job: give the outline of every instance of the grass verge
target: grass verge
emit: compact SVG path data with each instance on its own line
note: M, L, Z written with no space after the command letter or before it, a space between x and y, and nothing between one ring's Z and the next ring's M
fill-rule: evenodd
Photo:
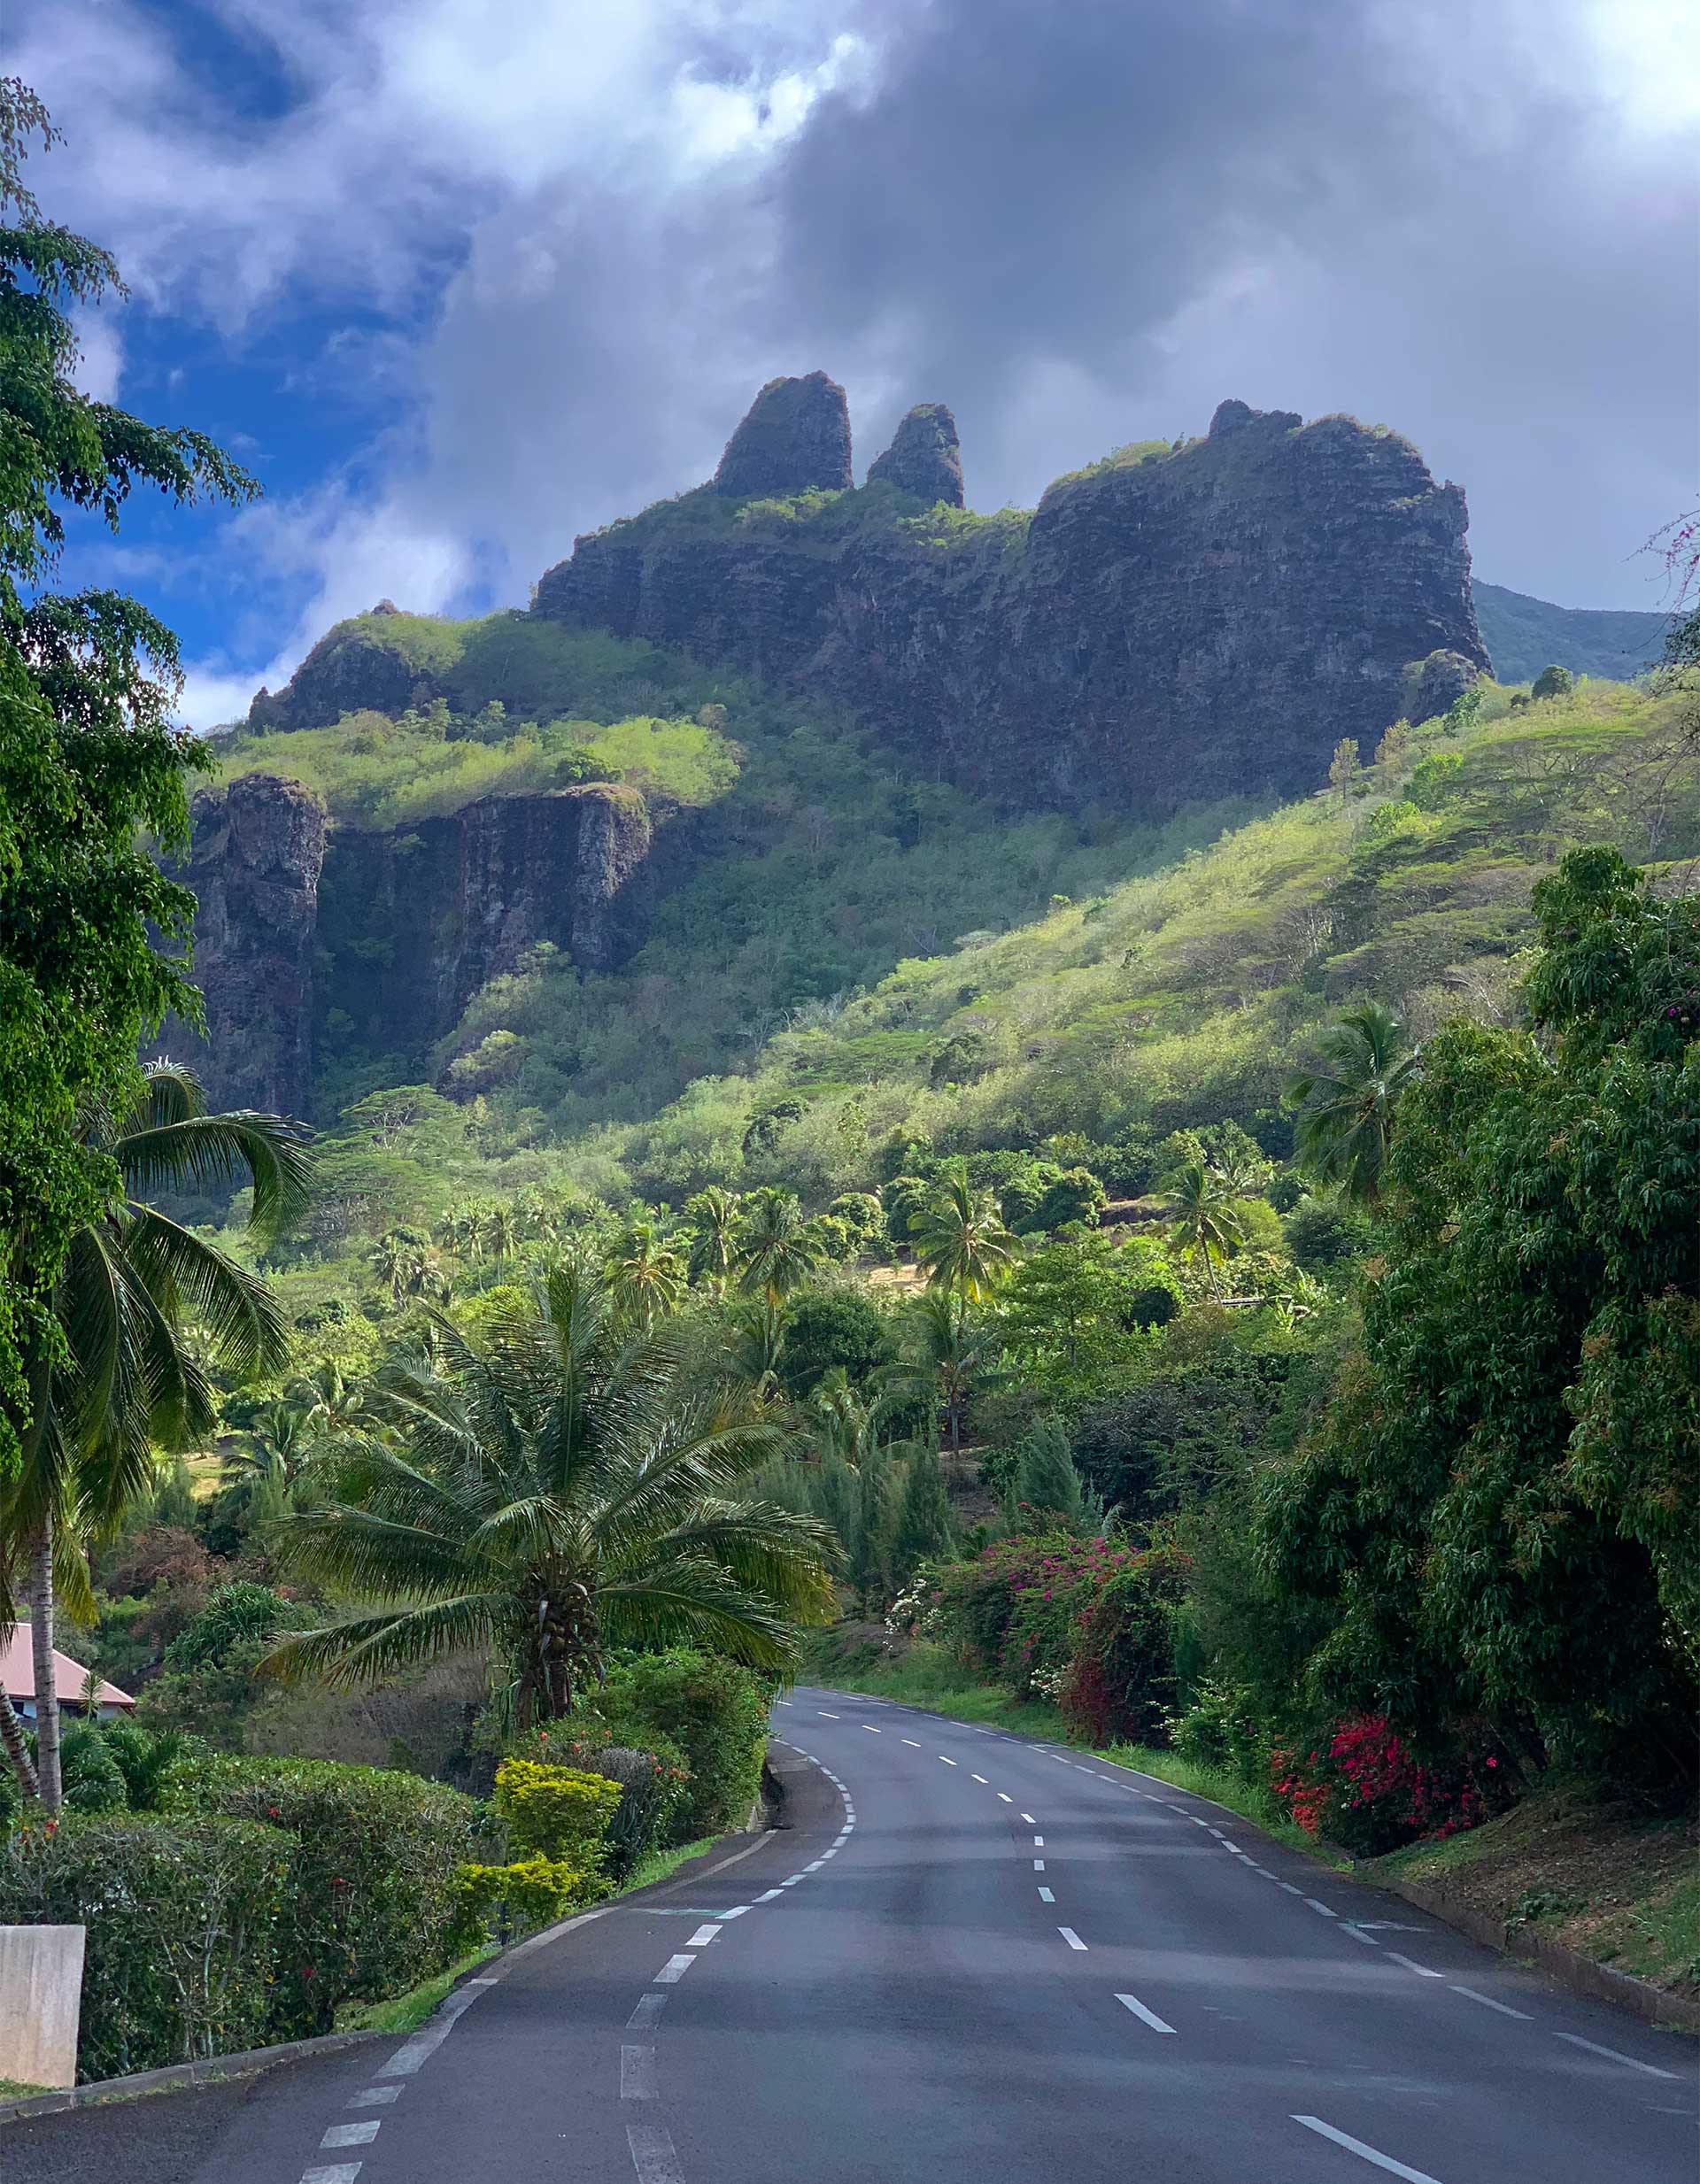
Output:
M444 1972L405 1994L377 2003L350 2006L337 2013L336 2031L364 2031L402 2035L414 2030L429 2018L460 1979L499 1951L501 1944L491 1941ZM616 1897L665 1880L684 1864L714 1848L719 1838L705 1838L687 1844L653 1851L638 1864L625 1883L614 1893ZM0 2081L0 2096L4 2096L4 2081Z
M0 2101L10 2101L31 2098L52 2089L49 2088L0 2077Z

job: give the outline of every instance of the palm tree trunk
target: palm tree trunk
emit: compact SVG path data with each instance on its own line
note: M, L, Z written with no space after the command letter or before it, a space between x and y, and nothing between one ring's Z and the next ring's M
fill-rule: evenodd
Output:
M27 1751L23 1725L7 1694L0 1690L0 1740L26 1797L32 1800L39 1796L39 1782L35 1768Z
M28 1585L35 1698L39 1795L45 1812L57 1815L62 1802L59 1719L54 1666L55 1605L53 1578L53 1514L50 1504L44 1508L29 1545L30 1561Z

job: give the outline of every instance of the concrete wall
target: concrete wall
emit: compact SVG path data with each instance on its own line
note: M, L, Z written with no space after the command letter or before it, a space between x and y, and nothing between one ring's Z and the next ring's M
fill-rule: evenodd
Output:
M0 2078L55 2090L74 2085L86 1928L81 1925L0 1926Z

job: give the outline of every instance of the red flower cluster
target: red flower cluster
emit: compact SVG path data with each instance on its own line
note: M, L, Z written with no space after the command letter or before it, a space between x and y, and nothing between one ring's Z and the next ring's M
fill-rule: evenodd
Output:
M1495 1755L1467 1741L1453 1762L1441 1767L1419 1760L1385 1716L1368 1716L1341 1722L1327 1739L1304 1750L1271 1747L1271 1787L1295 1822L1312 1835L1324 1835L1362 1855L1373 1855L1420 1838L1439 1839L1474 1827L1502 1808L1511 1794L1507 1771Z

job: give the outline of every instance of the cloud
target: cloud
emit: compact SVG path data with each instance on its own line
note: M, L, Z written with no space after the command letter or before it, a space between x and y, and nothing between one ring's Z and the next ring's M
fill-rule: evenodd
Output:
M1470 491L1477 563L1494 578L1579 604L1645 604L1634 547L1695 489L1694 164L1700 69L1658 0L1287 1L1140 0L206 0L216 40L135 0L42 0L13 35L17 69L41 87L73 145L52 173L53 208L116 246L146 306L242 340L269 315L346 305L350 330L299 370L304 387L355 371L390 406L378 444L301 497L232 520L228 640L197 681L197 704L284 669L330 617L386 594L423 609L512 599L583 529L706 475L755 386L776 371L827 367L848 384L862 462L909 401L940 398L958 411L972 503L1031 502L1050 476L1123 440L1201 428L1220 397L1393 422ZM289 613L259 633L251 614L282 588Z

